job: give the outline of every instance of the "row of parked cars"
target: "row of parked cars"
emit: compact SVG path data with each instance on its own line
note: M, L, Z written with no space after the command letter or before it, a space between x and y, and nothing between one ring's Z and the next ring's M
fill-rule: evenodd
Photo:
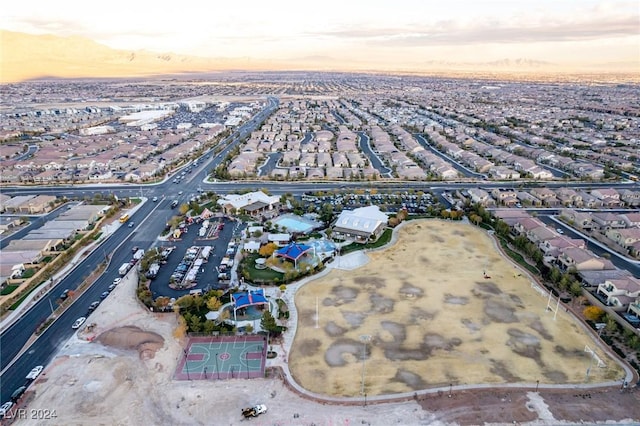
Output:
M90 315L100 304L102 300L106 299L112 290L113 291L121 280L122 278L118 277L114 279L113 283L109 286L107 291L103 292L100 297L101 300L96 300L90 304L87 311L87 315L79 318L72 324L72 329L77 329L81 327L84 323L86 321L86 317Z
M26 391L31 383L38 377L43 370L44 366L38 365L33 368L26 376L26 380L25 384L16 389L12 394L10 400L6 402L0 406L0 419L7 417L13 407Z

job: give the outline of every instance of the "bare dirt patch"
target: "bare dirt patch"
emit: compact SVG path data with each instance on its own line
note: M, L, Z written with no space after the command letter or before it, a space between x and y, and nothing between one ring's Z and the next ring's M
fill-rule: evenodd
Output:
M332 301L321 305L319 312L319 330L311 330L309 321L300 321L296 336L311 336L321 342L316 355L308 356L299 351L296 337L289 355L289 367L296 381L305 388L317 393L339 396L357 396L361 393L364 336L369 336L365 361L365 390L368 395L411 392L418 386L431 387L483 383L583 383L591 360L584 348L589 344L606 363L606 368L591 368L588 379L590 383L620 379L623 370L599 349L568 313L559 312L556 319L546 309L547 299L531 288L531 279L502 256L487 233L470 225L436 220L408 222L397 233L397 242L384 250L369 252L370 261L365 267L348 271L336 270L300 288L294 298L297 308L307 312L317 299ZM312 375L308 365L325 372L322 377ZM557 342L562 342L562 351L556 350Z
M141 357L149 359L153 358L156 352L164 346L164 338L157 333L143 330L136 326L128 325L127 326L117 327L104 332L95 339L104 345L121 349L132 350L137 350Z

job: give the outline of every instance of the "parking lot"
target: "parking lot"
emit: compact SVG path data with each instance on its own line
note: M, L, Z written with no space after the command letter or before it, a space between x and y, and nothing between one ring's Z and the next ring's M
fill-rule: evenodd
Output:
M309 192L301 197L301 201L305 203L305 207L311 204L318 208L324 204L331 204L338 211L343 208L348 209L363 207L373 204L378 205L382 211L391 212L396 212L405 207L409 213L416 214L424 214L431 208L437 205L437 199L430 193L418 191L418 192L401 191L395 192L384 192L380 191L375 193L364 193L360 194L354 193L319 193Z
M161 266L155 278L152 279L150 287L154 299L161 296L176 298L196 290L206 291L212 289L225 288L229 286L228 282L218 280L218 270L221 261L227 254L227 249L229 242L239 237L246 224L224 217L219 219L224 225L218 232L200 236L201 223L192 223L186 227L187 232L181 234L178 239L160 241L157 246L159 249L173 247L174 249ZM193 287L182 289L170 288L171 276L175 273L190 247L212 247L211 252L206 262L202 263L196 277L197 284ZM214 224L218 218L211 218L209 223Z

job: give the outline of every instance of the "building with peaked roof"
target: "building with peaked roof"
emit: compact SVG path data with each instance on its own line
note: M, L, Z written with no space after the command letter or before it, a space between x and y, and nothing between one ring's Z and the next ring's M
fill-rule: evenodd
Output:
M343 210L334 223L332 229L333 238L345 240L353 240L359 243L364 243L377 240L383 232L387 225L388 221L388 217L385 213L381 212L378 206L368 206L351 210Z
M243 211L254 217L269 215L276 212L279 205L280 199L278 196L270 196L261 191L257 191L244 194L228 194L220 198L217 202L227 214Z

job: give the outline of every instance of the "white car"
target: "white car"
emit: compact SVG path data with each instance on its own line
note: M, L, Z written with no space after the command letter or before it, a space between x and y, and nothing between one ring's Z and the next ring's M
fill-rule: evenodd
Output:
M113 284L117 285L121 280L121 278L117 277L119 278L115 278L113 281Z
M152 199L153 202L157 202L158 198L157 196L154 196Z
M557 228L556 230L558 234L564 234L564 232L561 228Z
M9 401L0 406L0 419L4 418L9 412L12 407L13 407L14 403L10 401Z
M44 366L40 365L33 368L26 377L26 379L32 380L36 379L43 369L43 367Z
M81 317L77 319L72 326L72 329L78 329L86 320L86 318L85 317Z

